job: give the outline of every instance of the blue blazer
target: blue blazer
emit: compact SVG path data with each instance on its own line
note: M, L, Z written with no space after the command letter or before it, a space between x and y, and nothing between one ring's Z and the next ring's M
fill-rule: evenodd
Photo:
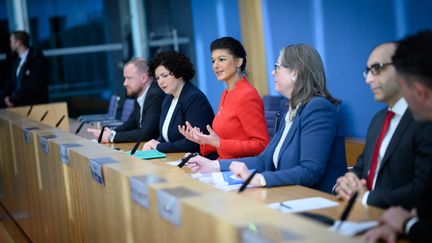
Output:
M306 104L299 109L280 151L278 162L278 168L276 169L273 163L273 154L285 127L285 123L281 123L281 127L275 135L266 149L259 156L230 160L220 160L221 170L229 170L229 166L232 161L238 161L245 162L249 168L255 169L263 175L265 179L267 187L291 185L300 185L314 188L326 192L330 192L337 178L346 172L346 160L345 153L344 134L340 116L337 110L337 106L326 99L321 97L314 97Z
M204 133L208 133L205 125L211 125L214 115L213 109L205 95L196 87L189 82L186 82L180 94L179 99L168 127L168 137L170 141L165 141L162 135L162 127L172 101L174 97L172 95L168 95L164 98L159 124L159 131L160 135L157 140L160 142L156 148L158 151L165 152L199 152L200 148L199 145L185 138L178 130L178 125L184 125L186 121L188 121L195 126L200 128Z

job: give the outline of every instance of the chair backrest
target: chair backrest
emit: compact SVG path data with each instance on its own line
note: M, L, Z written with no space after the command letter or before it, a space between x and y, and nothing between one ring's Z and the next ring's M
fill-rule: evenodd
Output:
M128 98L127 100L126 98L123 104L122 112L121 117L121 121L126 122L129 117L131 113L132 113L134 108L134 104L135 100L133 99Z
M107 115L111 117L116 118L118 108L120 100L120 97L116 95L112 95L109 104L108 111Z
M285 112L287 109L287 101L288 101L285 97L281 96L277 96L267 95L263 97L263 98L265 117L268 133L271 139L277 131L279 127L280 119L281 114Z

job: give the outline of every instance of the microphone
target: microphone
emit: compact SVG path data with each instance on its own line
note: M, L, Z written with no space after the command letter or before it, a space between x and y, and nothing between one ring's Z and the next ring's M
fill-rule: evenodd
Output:
M64 120L65 116L64 114L58 122L57 122L55 127L57 128L62 122Z
M41 118L40 121L41 122L44 120L48 113L48 109Z
M181 159L181 161L178 165L179 168L181 168L192 158L198 155L198 153L194 152L196 153L192 153L187 156L186 157Z
M83 122L82 121L76 130L75 133L77 135L80 131L85 123L84 121Z
M101 143L104 131L107 126L103 126L101 129L98 140L98 143Z
M356 191L352 196L348 202L346 207L343 212L341 216L340 221L337 227L337 230L338 232L342 224L348 217L355 202L358 195L358 191Z
M136 143L131 151L131 155L134 155L140 144L144 139L146 134L144 132L138 140L137 143Z
M31 105L27 113L27 117L30 115L33 108L33 105Z

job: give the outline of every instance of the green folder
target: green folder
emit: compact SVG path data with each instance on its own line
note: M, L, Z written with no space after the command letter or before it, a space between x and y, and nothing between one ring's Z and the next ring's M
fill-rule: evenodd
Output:
M133 156L137 158L143 159L147 159L164 158L166 157L166 154L163 153L158 151L159 150L140 150L142 151L137 150ZM128 154L131 155L129 150Z

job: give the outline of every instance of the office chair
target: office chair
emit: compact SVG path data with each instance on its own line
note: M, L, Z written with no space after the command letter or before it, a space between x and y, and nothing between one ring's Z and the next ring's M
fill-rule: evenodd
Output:
M85 122L85 123L101 121L106 120L111 120L116 119L117 111L120 99L120 97L116 95L112 95L109 103L108 112L105 114L101 114L83 115L78 117L78 121L81 122Z

